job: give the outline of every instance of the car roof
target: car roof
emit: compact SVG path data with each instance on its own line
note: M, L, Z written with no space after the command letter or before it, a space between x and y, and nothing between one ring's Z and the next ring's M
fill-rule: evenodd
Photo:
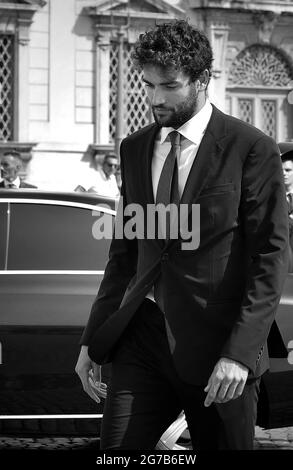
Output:
M110 208L114 210L118 202L118 198L107 197L105 196L101 196L96 193L71 192L51 191L47 191L35 189L20 188L18 189L0 189L0 200L5 198L5 200L10 199L28 199L35 200L62 201L74 202L83 204L92 205L102 204L105 205L110 206Z

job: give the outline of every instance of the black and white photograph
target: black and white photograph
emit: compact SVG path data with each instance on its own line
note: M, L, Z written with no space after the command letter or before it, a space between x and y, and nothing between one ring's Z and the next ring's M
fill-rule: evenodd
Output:
M90 465L179 464L191 465L204 462L205 451L234 451L216 454L235 457L240 450L252 461L293 450L293 0L60 0L0 1L0 460L46 458L83 459Z

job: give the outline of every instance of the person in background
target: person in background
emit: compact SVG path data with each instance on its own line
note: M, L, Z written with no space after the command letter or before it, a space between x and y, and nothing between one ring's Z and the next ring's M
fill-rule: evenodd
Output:
M293 143L278 143L280 149L284 179L285 186L286 190L286 194L288 206L289 232L289 272L293 272Z
M75 191L86 192L84 191L97 193L102 196L117 197L120 195L119 187L118 186L116 176L116 172L119 167L118 159L116 155L111 153L105 156L101 167L98 168L95 175L95 180L94 184L87 189L82 185L78 185Z
M4 153L1 159L1 174L2 180L0 183L0 188L11 189L28 188L35 189L38 187L25 182L20 179L20 175L22 168L22 161L20 153L16 151L12 150Z

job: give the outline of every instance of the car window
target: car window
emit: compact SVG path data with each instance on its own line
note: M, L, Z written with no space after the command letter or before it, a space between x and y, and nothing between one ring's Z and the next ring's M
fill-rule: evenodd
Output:
M0 202L0 270L6 269L5 268L5 256L6 248L7 228L7 213L8 207L7 203L4 203Z
M113 216L111 215L85 208L46 204L11 203L10 233L8 257L8 269L13 270L103 270L107 261L110 242L110 238L97 240L93 235L93 228L102 215L108 226L113 226Z

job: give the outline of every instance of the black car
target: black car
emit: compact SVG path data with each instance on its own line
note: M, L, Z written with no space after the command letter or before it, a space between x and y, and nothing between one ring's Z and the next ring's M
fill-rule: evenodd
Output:
M98 406L85 395L74 369L79 350L79 340L104 272L104 268L107 260L111 234L106 238L97 239L97 221L103 219L108 228L113 226L116 200L99 197L95 194L42 192L33 190L4 191L0 192L0 410L0 429L23 433L27 431L78 432L97 432L97 419L102 415L102 405ZM81 418L87 418L86 424ZM56 414L58 419L52 419Z

